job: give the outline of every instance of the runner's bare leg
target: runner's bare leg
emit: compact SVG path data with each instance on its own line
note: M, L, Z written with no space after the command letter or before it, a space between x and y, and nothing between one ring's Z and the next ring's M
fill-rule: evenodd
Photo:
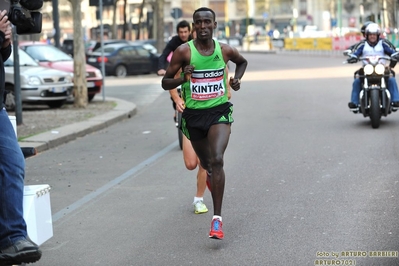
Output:
M231 130L230 124L215 124L210 127L207 138L196 141L192 141L192 144L195 151L200 160L201 164L211 175L211 192L213 200L214 211L214 215L218 215L221 216L222 202L224 193L225 179L225 175L223 167L224 165L224 153L227 147Z

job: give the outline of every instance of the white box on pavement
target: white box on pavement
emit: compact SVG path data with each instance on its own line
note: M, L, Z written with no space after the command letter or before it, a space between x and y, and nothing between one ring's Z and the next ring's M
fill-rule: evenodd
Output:
M23 208L23 214L25 221L27 225L27 232L30 239L38 245L40 245L46 241L53 236L52 216L51 212L50 195L50 186L46 184L44 185L30 185L24 187Z
M17 135L17 129L16 120L16 116L9 116L9 118L12 124L15 134Z

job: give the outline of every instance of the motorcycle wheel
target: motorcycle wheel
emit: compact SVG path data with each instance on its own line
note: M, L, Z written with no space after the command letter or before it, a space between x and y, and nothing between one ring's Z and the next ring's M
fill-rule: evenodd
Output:
M379 94L379 90L371 90L370 93L370 118L372 126L372 128L378 128L380 124L381 115L380 100Z

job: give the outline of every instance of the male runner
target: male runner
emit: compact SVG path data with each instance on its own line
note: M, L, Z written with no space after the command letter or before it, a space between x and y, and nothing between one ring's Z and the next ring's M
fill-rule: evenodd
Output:
M221 212L225 181L224 164L223 157L228 144L231 130L230 126L233 121L232 115L233 105L228 101L227 92L227 77L225 69L227 62L231 61L236 64L235 75L229 81L231 88L236 91L240 89L241 79L245 72L247 65L247 60L234 48L226 44L220 43L212 38L213 32L217 27L214 11L204 6L196 10L193 15L193 26L196 32L197 38L180 46L175 50L168 68L162 81L162 87L166 90L171 90L182 84L182 94L185 105L182 117L182 128L183 132L191 142L203 168L207 170L210 181L214 211L209 238L224 239ZM181 67L183 71L182 76L178 78L174 77Z

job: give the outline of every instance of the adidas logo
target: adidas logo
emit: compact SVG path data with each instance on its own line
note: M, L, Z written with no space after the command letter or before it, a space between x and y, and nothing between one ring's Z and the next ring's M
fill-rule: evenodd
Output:
M221 116L223 117L219 117L221 118L217 121L220 122L224 122L228 121L226 117L225 116Z
M214 61L220 61L221 60L218 55L216 55L213 60Z

